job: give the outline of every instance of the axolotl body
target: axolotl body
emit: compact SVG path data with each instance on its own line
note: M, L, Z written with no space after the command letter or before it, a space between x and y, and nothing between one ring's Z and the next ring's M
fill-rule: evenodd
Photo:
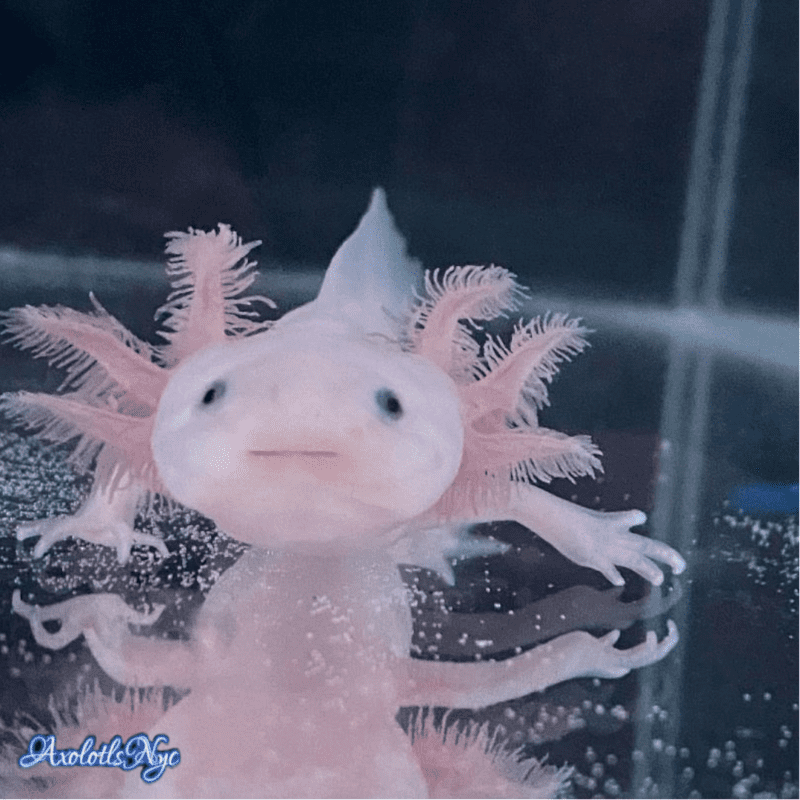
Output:
M129 775L126 793L171 796L427 796L437 782L394 719L399 706L477 708L519 697L577 676L617 677L662 658L678 641L674 624L660 643L652 632L643 644L622 651L614 647L618 630L601 637L574 630L506 660L459 663L412 659L409 594L399 575L393 544L484 521L513 520L531 528L575 562L599 570L617 585L623 582L616 566L626 566L657 584L663 579L657 560L680 572L684 562L673 549L628 530L645 520L640 511L605 514L580 508L534 486L529 478L592 473L597 453L585 437L569 437L539 428L533 412L558 361L581 348L581 329L561 318L518 328L510 346L473 344L464 319L487 319L512 306L515 285L505 270L468 268L426 278L427 294L404 319L401 314L402 274L388 277L368 304L355 302L379 262L409 265L379 193L358 228L337 254L317 300L284 316L267 331L214 344L187 357L171 370L152 427L152 454L159 480L172 497L210 517L227 533L253 546L213 587L194 621L189 642L133 635L114 595L83 598L80 614L61 609L62 641L82 633L102 669L125 686L169 685L192 690L157 723L181 753L181 764L150 786ZM15 608L30 618L38 641L48 641L38 611L18 601Z

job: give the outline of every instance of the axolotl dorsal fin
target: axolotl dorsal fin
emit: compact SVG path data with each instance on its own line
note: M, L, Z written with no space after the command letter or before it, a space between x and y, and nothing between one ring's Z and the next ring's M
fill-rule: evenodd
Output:
M369 206L355 230L340 246L327 268L322 286L315 300L285 315L278 324L304 322L310 319L336 319L348 323L368 335L382 335L393 340L401 339L416 289L421 285L422 271L420 263L408 255L405 240L397 228L388 208L385 191L379 187L373 190Z

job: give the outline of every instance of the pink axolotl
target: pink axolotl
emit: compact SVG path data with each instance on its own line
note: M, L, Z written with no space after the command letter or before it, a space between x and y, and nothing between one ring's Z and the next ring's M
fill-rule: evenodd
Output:
M116 441L118 461L137 482L133 494L159 490L205 514L251 549L216 582L197 614L188 641L170 641L132 634L129 623L147 625L159 615L134 612L115 594L86 595L44 608L13 600L41 645L60 647L82 634L101 668L125 686L184 686L192 691L156 725L182 753L180 765L149 786L132 773L124 790L131 796L426 796L439 790L436 772L395 723L399 706L477 708L519 697L577 676L618 677L663 658L678 642L674 624L660 643L652 632L641 645L619 651L616 630L599 638L573 630L507 660L458 663L410 658L412 631L408 592L397 571L398 545L430 562L460 528L484 521L513 520L529 527L578 564L598 570L617 586L624 582L617 568L623 565L658 585L663 577L658 561L680 573L685 563L672 548L629 531L646 518L638 511L605 514L581 508L532 485L534 481L594 474L600 455L587 437L571 437L539 427L536 412L547 400L546 385L562 361L584 348L583 329L561 315L517 326L509 345L490 336L479 346L469 326L515 308L521 289L505 269L465 267L427 275L425 294L408 307L414 267L387 211L382 193L377 190L366 216L334 258L318 298L253 336L229 335L161 366L132 356L127 387L114 380L116 408L95 381L73 408L50 406L51 435L68 410L72 424L107 449ZM540 785L520 787L519 792L554 792L559 782L554 771L539 770ZM115 493L127 490L106 479L107 508L115 509ZM133 414L129 409L140 394L149 394L145 409ZM121 552L133 542L126 532L116 544ZM62 622L57 634L44 629L50 619ZM192 236L191 243L212 242L209 236ZM97 375L114 375L110 362Z

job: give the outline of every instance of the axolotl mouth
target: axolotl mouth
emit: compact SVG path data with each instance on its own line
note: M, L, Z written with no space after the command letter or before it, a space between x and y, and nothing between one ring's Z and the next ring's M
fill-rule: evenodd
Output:
M251 450L250 454L260 457L281 457L296 458L327 459L336 458L340 455L335 451L321 450Z
M249 455L257 461L268 474L279 480L283 478L311 476L327 484L339 482L343 478L344 461L343 454L333 450L277 449L273 450L249 449Z

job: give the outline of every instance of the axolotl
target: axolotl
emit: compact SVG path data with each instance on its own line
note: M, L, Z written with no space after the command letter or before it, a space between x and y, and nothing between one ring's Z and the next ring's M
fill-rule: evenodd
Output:
M152 785L129 775L125 793L164 796L426 796L437 791L437 778L394 719L400 706L479 708L523 696L577 676L618 677L665 657L679 638L671 621L661 642L652 631L642 645L617 650L617 629L600 637L572 630L511 658L462 663L413 659L409 592L397 572L397 541L417 542L421 551L480 521L513 520L533 530L578 564L598 570L617 586L624 583L618 567L627 567L657 585L664 579L658 561L680 573L685 563L671 547L630 531L646 519L642 511L603 513L576 506L533 484L553 478L595 474L599 453L587 436L568 436L538 426L537 412L547 401L546 385L562 361L583 349L585 329L562 315L517 325L509 345L487 335L480 345L473 333L478 324L516 307L521 290L511 274L498 267L463 267L425 275L425 290L411 303L414 266L389 215L382 192L376 191L366 216L336 254L316 300L283 316L267 330L243 337L230 337L185 356L169 371L152 420L151 452L160 491L213 519L224 531L252 547L213 586L194 621L188 642L132 634L129 622L147 624L158 614L135 616L116 595L88 595L43 609L15 598L15 609L28 618L39 643L58 647L82 633L96 660L109 675L124 685L187 687L191 693L164 715L157 726L181 752L181 763ZM60 632L48 633L42 623L60 620ZM519 791L552 791L547 783Z

